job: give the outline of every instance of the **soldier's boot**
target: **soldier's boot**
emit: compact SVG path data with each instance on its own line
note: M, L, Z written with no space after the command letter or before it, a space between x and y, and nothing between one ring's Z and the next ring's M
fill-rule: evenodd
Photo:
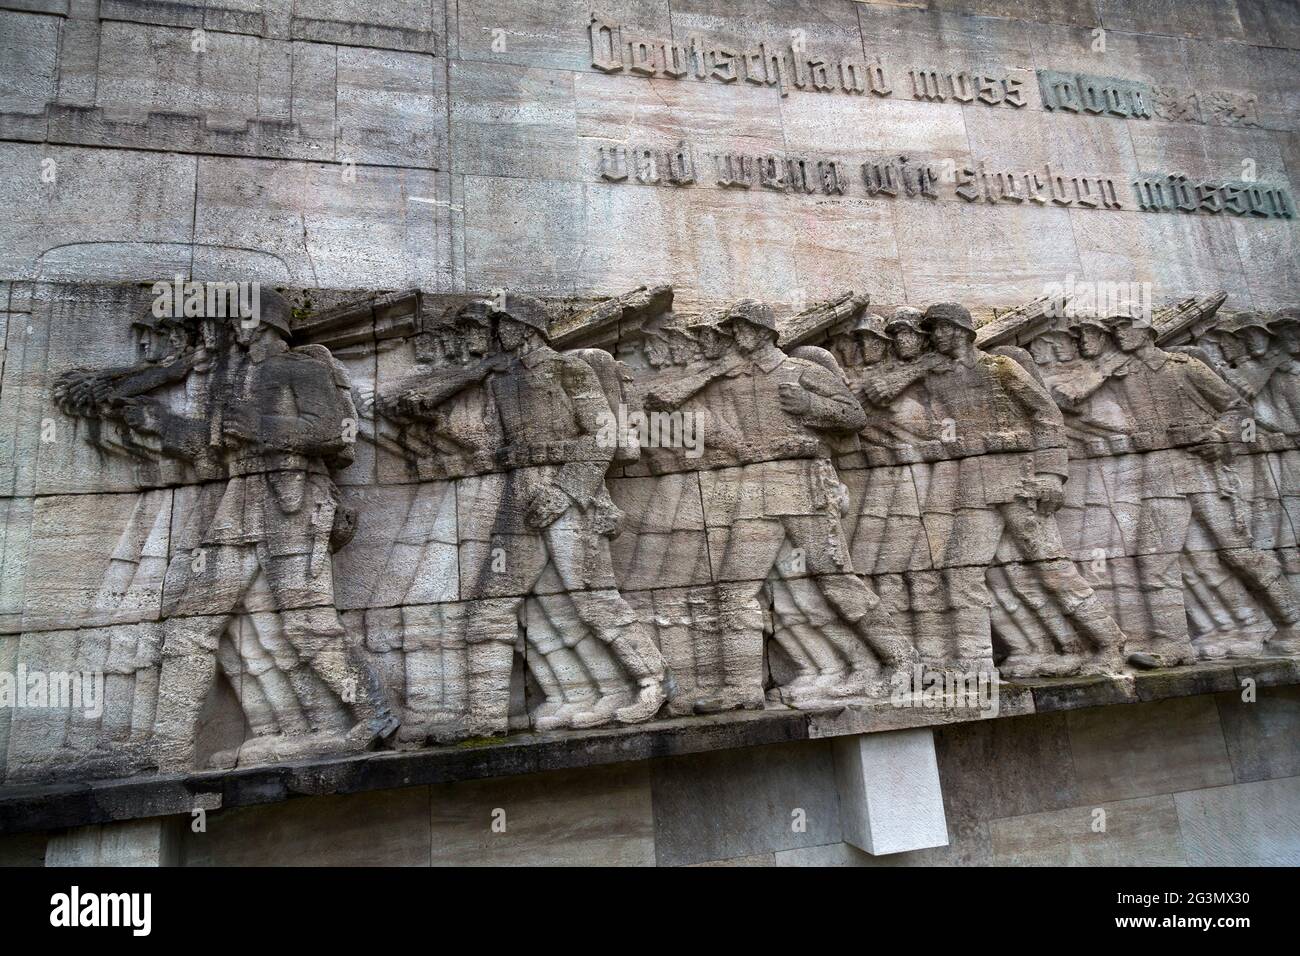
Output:
M574 650L594 684L596 693L593 701L585 704L581 712L570 717L570 725L578 729L602 725L613 720L620 709L631 704L631 697L617 664L613 659L614 649L606 646L593 637L587 637L578 643Z
M650 719L657 713L667 698L664 661L658 650L646 636L639 621L625 626L624 633L611 642L615 655L638 685L637 698L633 703L616 710L614 716L620 723L634 723Z
M1171 587L1158 584L1142 586L1141 591L1146 600L1149 621L1145 635L1147 639L1136 647L1131 640L1126 659L1127 663L1140 669L1155 669L1193 663L1199 658L1186 630L1186 617L1181 586Z
M283 612L285 636L298 654L301 663L311 670L348 712L355 723L339 740L343 748L352 751L364 750L376 741L393 737L401 721L391 707L376 675L359 650L350 643L333 607L318 607Z
M1083 659L1079 672L1083 674L1110 675L1123 673L1126 660L1124 649L1126 637L1098 596L1094 592L1081 601L1068 615L1069 621L1092 649L1092 653Z
M1248 549L1233 549L1219 553L1223 562L1240 574L1252 591L1258 593L1270 615L1278 625L1278 631L1264 644L1263 651L1267 656L1288 656L1300 653L1300 609L1293 589L1278 558L1274 554Z

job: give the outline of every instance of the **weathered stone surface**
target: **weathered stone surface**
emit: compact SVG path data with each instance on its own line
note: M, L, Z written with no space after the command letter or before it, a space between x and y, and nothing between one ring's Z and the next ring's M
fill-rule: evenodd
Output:
M1227 749L1236 782L1245 783L1300 775L1300 758L1294 745L1294 734L1291 729L1300 705L1300 694L1292 687L1262 688L1253 702L1245 702L1241 691L1216 695L1216 703Z
M58 21L53 18L7 11L0 12L0 72L7 80L0 98L0 134L9 139L43 141L46 134L45 105L52 101L55 87L58 37Z
M271 860L286 866L364 865L369 866L429 866L431 858L428 787L414 787L346 797L323 796L270 807L250 807L206 815L206 833L194 833L187 827L183 835L180 866L240 866Z
M1080 795L1087 799L1100 800L1119 797L1142 797L1156 793L1220 786L1234 781L1213 699L1206 697L1195 697L1115 708L1099 708L1075 711L1066 716ZM1164 726L1178 726L1178 733L1172 736L1161 731Z
M1294 777L1254 782L1173 795L1188 864L1198 866L1239 866L1243 865L1294 866L1300 858L1300 843L1297 839L1297 816L1300 812L1300 780Z
M659 761L651 765L655 843L658 865L674 865L744 856L765 849L787 850L839 841L841 833L830 744L755 748Z
M470 782L431 788L430 807L434 865L477 866L512 864L643 866L656 864L655 826L651 797L651 768L646 764L618 765L582 773L554 773L487 782Z
M1180 830L1180 815L1173 804L1177 796L1162 795L1072 808L993 821L990 825L993 865L1180 866L1188 864L1188 856ZM1104 812L1104 829L1099 829L1102 819L1100 812Z

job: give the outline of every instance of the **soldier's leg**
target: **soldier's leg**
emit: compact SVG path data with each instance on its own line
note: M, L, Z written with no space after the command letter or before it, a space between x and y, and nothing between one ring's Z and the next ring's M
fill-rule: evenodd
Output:
M160 772L181 772L193 769L199 715L212 687L217 668L216 653L218 641L258 568L253 548L230 545L206 546L190 567L183 589L164 625L162 659L158 682L158 697L154 723L154 735Z
M309 668L351 715L356 725L349 736L354 742L367 744L396 730L398 721L374 672L359 646L348 638L333 603L332 575L328 564L313 571L310 554L267 555L264 546L258 545L259 557L273 596L280 609L285 638L297 653L301 667Z
M803 554L808 576L837 615L871 650L884 667L895 667L917 659L915 650L886 610L878 597L862 579L856 575L838 519L830 514L787 516L782 522L789 543Z
M645 626L613 586L587 590L589 582L614 581L607 540L588 527L557 527L558 522L545 529L542 535L549 564L567 590L577 616L599 640L608 646L624 671L639 687L637 702L616 710L614 716L622 722L633 722L647 719L655 714L666 698L663 682L666 675L663 657L650 638Z
M1067 619L1094 650L1106 658L1103 664L1110 669L1117 667L1124 640L1124 635L1104 604L1064 551L1054 516L1039 513L1029 502L1018 500L1001 506L1006 529L1025 561L1023 567L1037 577L1045 591L1053 597Z
M1221 561L1235 572L1280 627L1293 628L1300 624L1300 606L1275 552L1258 550L1250 547L1248 534L1242 522L1235 520L1229 504L1214 493L1196 493L1188 496L1191 504L1193 524L1214 544Z

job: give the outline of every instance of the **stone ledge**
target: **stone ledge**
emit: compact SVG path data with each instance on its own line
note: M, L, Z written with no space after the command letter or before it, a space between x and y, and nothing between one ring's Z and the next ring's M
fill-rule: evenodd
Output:
M1260 687L1300 684L1300 660L1273 659L1211 663L1113 678L1063 678L1001 683L997 713L984 714L968 708L898 707L888 701L821 711L798 711L782 708L658 721L633 727L552 734L519 734L415 751L384 751L349 757L182 775L141 777L86 783L0 787L0 834L61 828L278 802L292 798L442 784L462 780L509 776L771 744L1191 696L1235 690L1249 677Z

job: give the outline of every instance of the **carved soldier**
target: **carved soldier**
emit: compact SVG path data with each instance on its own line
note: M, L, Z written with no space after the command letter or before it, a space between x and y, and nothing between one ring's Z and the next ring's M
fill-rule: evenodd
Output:
M261 317L236 321L228 348L214 368L214 400L210 419L181 417L148 398L129 399L123 417L133 429L156 436L166 454L193 460L216 454L228 475L193 552L175 554L168 573L165 628L155 735L160 770L179 771L193 768L200 713L215 680L217 646L231 616L259 592L279 613L284 636L295 657L288 677L301 701L318 715L323 708L311 708L323 683L351 723L339 729L318 718L310 733L299 737L263 737L245 742L238 755L241 762L362 749L397 726L367 663L345 634L334 605L330 552L338 501L327 467L350 459L347 418L355 413L345 401L341 372L318 347L296 352L288 347L289 307L279 295L263 292Z
M958 660L976 663L992 657L986 572L1003 546L1008 559L1039 580L1041 590L1050 595L1087 647L1079 667L1086 672L1112 672L1119 666L1123 634L1064 550L1054 516L1064 499L1063 486L1068 473L1061 414L1035 378L1012 358L984 353L975 346L976 333L969 311L955 302L932 305L924 315L935 350L948 361L928 372L926 385L934 434L951 448L952 457L934 462L921 506L936 568L940 570L949 603L956 615ZM1042 662L1016 660L1013 653L1002 665L1011 673L1033 672Z
M754 300L741 300L721 320L734 342L734 350L702 370L647 396L647 408L676 408L696 395L742 437L731 451L733 466L703 473L707 521L721 525L720 548L712 550L718 583L726 686L706 709L762 706L762 611L759 596L770 576L810 579L837 620L853 631L861 645L874 653L876 667L894 668L914 660L914 652L868 586L855 574L841 523L843 489L830 462L824 435L851 435L864 425L866 417L841 378L815 363L789 357L776 346L777 328L771 308ZM871 658L843 661L841 673L822 673L818 690L826 696L859 696L869 689Z
M550 347L545 309L537 299L506 295L503 303L494 303L493 317L503 354L492 358L484 377L504 443L497 459L509 465L503 474L482 478L472 536L489 540L477 565L464 568L467 589L479 596L562 594L584 636L605 646L637 688L634 701L602 688L601 698L567 721L570 726L590 726L614 719L628 723L652 718L665 699L663 658L615 586L607 539L618 532L621 517L606 490L605 476L618 444L599 439L613 413L594 369L577 357L560 354ZM452 394L450 386L432 391L424 399ZM494 568L499 553L508 571Z
M1148 603L1169 604L1169 614L1154 613L1147 664L1187 663L1198 656L1184 632L1178 633L1172 611L1181 610L1183 577L1179 557L1187 550L1216 550L1220 560L1252 591L1287 637L1300 619L1300 610L1275 554L1250 547L1248 503L1232 461L1232 441L1239 439L1246 404L1234 390L1201 361L1187 354L1167 352L1156 345L1151 324L1134 315L1120 314L1111 319L1116 342L1126 359L1104 377L1104 384L1137 427L1131 438L1140 455L1141 468L1128 479L1142 489L1143 503L1135 536L1140 583L1148 590Z

